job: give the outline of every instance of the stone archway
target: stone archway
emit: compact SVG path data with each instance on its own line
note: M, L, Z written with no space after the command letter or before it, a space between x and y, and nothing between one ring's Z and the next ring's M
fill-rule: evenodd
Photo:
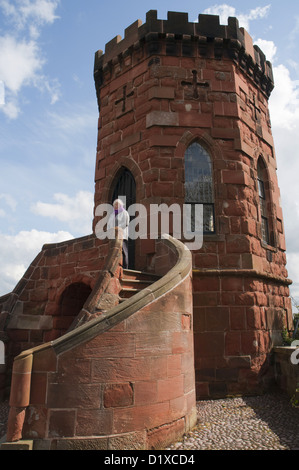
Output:
M60 330L60 335L65 334L81 310L83 306L90 294L92 290L90 286L82 282L75 282L77 283L70 284L63 292L60 298L58 314L56 321L55 329Z
M135 179L132 173L129 169L125 167L121 167L114 182L113 189L113 193L111 203L118 198L125 199L126 210L132 205L136 203L136 184ZM135 241L129 237L128 243L129 257L129 268L134 269L135 265Z

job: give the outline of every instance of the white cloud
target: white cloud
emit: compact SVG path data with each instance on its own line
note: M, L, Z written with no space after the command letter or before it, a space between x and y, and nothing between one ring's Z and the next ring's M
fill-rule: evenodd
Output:
M266 59L272 63L272 65L275 61L275 57L277 52L277 47L276 47L274 42L272 41L265 40L261 39L259 39L255 41L255 43L263 52L266 56Z
M4 193L0 194L0 204L3 200L5 204L10 211L15 212L17 206L17 202L15 200L10 194L9 194Z
M86 191L80 191L72 198L65 194L60 193L54 194L54 203L50 203L38 202L33 205L31 209L35 214L45 217L49 217L66 223L71 229L77 233L79 231L84 234L89 234L91 231L91 223L94 199L93 193Z
M4 0L0 0L0 10L7 18L11 22L11 26L6 32L2 30L2 35L0 32L0 80L2 84L3 94L5 92L5 102L1 101L1 109L8 118L14 119L19 116L21 109L19 103L19 97L22 90L26 87L32 87L49 93L52 105L58 101L60 93L58 80L45 77L42 71L46 61L43 52L39 46L38 39L41 29L46 24L52 24L57 17L55 11L59 4L59 0L18 0L12 1Z
M35 38L38 33L38 28L45 24L51 24L59 17L54 13L60 2L59 0L18 0L14 1L4 0L0 0L0 6L3 12L12 22L19 29L24 29L27 25L29 32L33 32Z
M37 44L33 41L18 40L14 37L10 35L0 37L0 48L1 52L0 59L0 76L5 85L5 88L15 94L19 92L22 86L30 84L42 67L44 63L43 59L40 56L40 52Z
M0 233L0 257L1 261L0 280L0 295L3 295L12 291L17 283L23 275L26 270L42 248L43 245L47 243L55 243L71 239L74 237L68 232L60 231L56 233L43 232L35 230L29 231L22 231L15 235L5 235Z
M281 64L273 68L275 87L270 100L272 125L277 127L277 132L282 128L292 130L297 129L298 132L299 126L299 84L297 80L292 80L291 78L289 69ZM297 139L298 134L294 136L293 142L295 143Z
M227 24L227 17L238 17L240 27L244 27L248 32L250 27L250 21L258 19L265 18L267 15L271 6L270 4L266 6L262 7L258 7L249 11L247 14L237 12L236 8L226 4L217 5L217 4L204 10L203 14L219 15L221 24Z
M299 156L297 142L299 130L299 82L291 78L290 70L285 65L279 64L273 68L275 87L269 101L269 106L272 125L272 131L274 139L278 170L278 181L280 189L284 220L287 253L287 267L289 276L292 280L293 284L290 289L292 297L296 299L299 305L299 241L298 237L299 229L299 187L298 183L299 165Z

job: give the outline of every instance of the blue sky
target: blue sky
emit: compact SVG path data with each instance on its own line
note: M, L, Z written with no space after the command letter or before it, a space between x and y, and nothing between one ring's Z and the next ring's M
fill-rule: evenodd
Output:
M157 10L159 19L167 19L167 11L183 11L189 13L189 21L196 21L199 13L219 14L222 24L227 24L227 16L236 16L273 64L276 87L270 99L270 109L278 166L278 174L286 232L289 275L293 280L292 294L299 303L299 147L296 141L299 131L299 57L297 45L299 40L299 0L246 1L234 0L225 2L193 0L132 1L72 0L0 0L0 228L0 295L10 292L43 245L91 233L98 115L93 76L94 53L117 35L124 35L125 28L138 19L145 21L146 12L152 9Z

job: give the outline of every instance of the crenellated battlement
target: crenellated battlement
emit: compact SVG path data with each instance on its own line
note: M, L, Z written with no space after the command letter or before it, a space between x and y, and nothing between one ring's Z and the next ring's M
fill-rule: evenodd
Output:
M150 10L146 15L146 21L143 25L141 20L137 20L125 30L124 39L119 34L106 44L105 51L100 50L96 52L94 69L97 88L102 85L103 73L119 62L123 62L125 58L137 51L143 50L146 57L156 54L179 55L190 57L196 57L221 59L227 57L236 61L243 70L249 74L265 93L269 96L274 86L271 62L267 61L265 55L258 46L254 45L251 37L245 29L239 27L238 19L233 17L228 18L228 25L221 25L219 16L199 14L197 22L189 22L188 13L174 12L168 12L167 20L158 19L156 10Z

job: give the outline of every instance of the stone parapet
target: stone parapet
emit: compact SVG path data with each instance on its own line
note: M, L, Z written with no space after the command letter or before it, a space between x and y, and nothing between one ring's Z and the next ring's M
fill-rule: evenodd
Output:
M265 55L258 46L254 46L251 37L244 28L240 28L237 18L232 17L228 18L228 25L220 25L219 16L199 14L197 22L189 22L188 13L168 12L167 20L158 20L156 10L150 10L146 16L146 21L143 25L139 19L126 29L124 39L119 35L106 44L104 53L100 50L96 52L94 70L96 85L98 92L104 80L105 71L111 71L118 63L121 69L131 62L131 58L135 53L138 59L160 54L172 56L195 57L204 58L212 56L217 59L228 57L236 61L239 65L259 86L269 96L273 88L273 76L271 63L267 61Z

